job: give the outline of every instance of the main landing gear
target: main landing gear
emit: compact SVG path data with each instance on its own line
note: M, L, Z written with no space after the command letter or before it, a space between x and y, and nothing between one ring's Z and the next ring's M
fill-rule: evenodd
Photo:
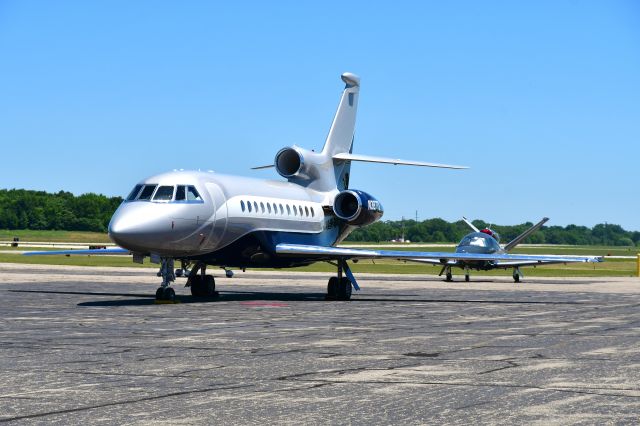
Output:
M518 283L523 276L521 272L517 266L513 271L513 276L514 282Z
M350 279L349 276L353 277L345 260L339 259L337 266L337 277L331 277L328 282L327 289L326 300L340 300L347 301L351 299L352 292L352 288L358 285ZM347 276L342 276L345 271Z
M213 275L206 275L206 264L200 261L191 271L187 280L186 286L190 287L192 296L197 297L205 297L207 298L216 297L220 294L215 289L215 281Z
M157 289L156 294L156 300L167 301L175 301L175 297L176 297L174 289L169 286L176 278L174 270L174 262L173 258L167 258L163 257L159 260L161 264L159 274L162 278L161 286Z
M442 269L439 274L439 276L442 276L443 272L445 275L445 281L447 282L451 282L453 281L451 269L451 266L447 265L445 265Z

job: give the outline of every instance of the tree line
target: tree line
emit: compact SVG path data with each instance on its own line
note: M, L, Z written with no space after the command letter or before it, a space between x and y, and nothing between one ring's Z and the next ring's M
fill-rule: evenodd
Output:
M395 221L381 221L367 227L356 230L349 236L348 241L377 242L396 240L402 237L413 242L436 242L449 243L458 242L472 230L462 220L451 223L439 218L435 218L417 222L413 220ZM596 225L592 228L577 225L557 226L544 226L539 230L528 237L524 242L532 244L606 245L611 246L640 246L640 231L626 231L619 225L603 223ZM530 222L512 226L492 225L481 220L474 220L473 224L479 229L487 227L500 234L501 242L506 243L534 225Z
M62 230L106 232L111 216L122 201L122 197L109 197L99 194L89 193L76 196L69 192L62 191L55 193L18 189L5 190L0 190L0 229Z
M77 196L69 192L62 191L55 193L18 189L0 190L0 229L19 229L85 231L106 232L110 218L122 201L122 197L109 197L99 194L90 193ZM452 243L457 242L471 230L462 220L451 223L439 218L417 221L411 220L381 221L353 232L346 241L359 242L380 242L398 239L402 237L413 242L433 242ZM626 246L640 246L640 231L627 231L618 225L604 223L596 225L592 228L574 225L563 226L546 226L530 236L525 242L536 244L607 245ZM528 222L523 224L510 226L491 225L491 229L499 233L503 242L509 241L533 225ZM474 220L474 225L480 229L490 225L482 220Z

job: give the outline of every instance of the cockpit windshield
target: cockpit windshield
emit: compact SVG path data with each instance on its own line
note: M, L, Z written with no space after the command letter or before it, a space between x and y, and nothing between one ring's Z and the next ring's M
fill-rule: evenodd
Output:
M133 201L137 196L141 189L143 185L139 184L134 187L134 188L130 193L126 199L128 201Z
M138 200L150 200L152 195L155 190L157 186L158 185L145 185L140 193L140 194L137 199Z
M459 244L460 247L473 247L488 248L498 250L500 247L497 241L491 236L487 234L481 233L474 233L464 237Z
M159 186L156 184L137 184L125 200L127 201L144 201L177 202L198 203L202 203L203 199L194 185L179 185L175 186L165 185Z
M174 186L160 186L156 192L153 198L154 201L171 201L173 197Z

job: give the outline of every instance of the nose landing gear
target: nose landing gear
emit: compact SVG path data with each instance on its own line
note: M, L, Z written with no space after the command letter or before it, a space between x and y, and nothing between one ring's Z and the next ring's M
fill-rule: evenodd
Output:
M176 278L174 270L174 262L173 258L162 257L160 260L161 264L160 269L158 274L162 277L162 281L161 286L157 289L156 294L156 300L161 301L167 301L174 302L176 297L175 292L170 286L170 285Z

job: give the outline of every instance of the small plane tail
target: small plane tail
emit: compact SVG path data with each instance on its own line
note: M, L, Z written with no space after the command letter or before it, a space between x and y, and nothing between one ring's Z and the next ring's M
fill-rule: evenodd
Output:
M478 228L470 221L465 217L463 216L462 218L465 223L475 232L480 232Z
M530 235L536 231L544 225L550 218L545 217L539 222L528 229L508 243L503 249L508 252L514 248Z

